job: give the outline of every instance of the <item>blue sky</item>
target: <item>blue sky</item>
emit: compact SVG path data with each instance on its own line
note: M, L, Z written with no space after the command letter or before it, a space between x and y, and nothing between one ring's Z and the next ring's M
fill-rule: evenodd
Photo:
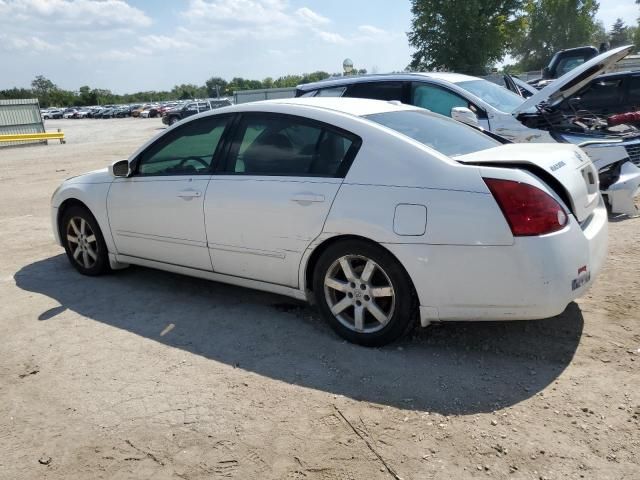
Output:
M76 89L83 85L108 89L120 93L142 90L167 89L178 83L202 83L211 76L257 78L318 70L338 72L345 57L351 57L357 67L382 72L401 70L409 63L411 53L405 34L410 24L410 0L80 0L0 0L0 63L3 67L0 87L25 86L38 74L44 75L63 88ZM633 25L640 11L633 0L600 0L599 18L608 29L618 16Z

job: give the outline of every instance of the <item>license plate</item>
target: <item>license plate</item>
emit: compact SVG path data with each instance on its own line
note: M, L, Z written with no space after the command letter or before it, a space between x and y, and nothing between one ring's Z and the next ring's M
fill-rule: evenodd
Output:
M590 281L590 273L588 272L572 280L572 290L574 291L580 288L586 284Z

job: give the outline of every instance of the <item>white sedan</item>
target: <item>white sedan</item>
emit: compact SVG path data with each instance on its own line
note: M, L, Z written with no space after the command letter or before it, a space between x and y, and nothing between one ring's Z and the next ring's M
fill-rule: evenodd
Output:
M315 302L332 327L345 339L368 346L383 345L401 336L419 321L424 327L433 321L537 319L559 315L571 301L584 294L600 270L607 252L607 212L598 189L598 175L590 159L577 147L566 144L502 144L471 127L416 107L372 100L325 98L300 98L237 105L197 115L162 132L125 160L114 163L111 167L66 180L52 196L52 228L74 267L82 274L97 275L134 264L267 291Z

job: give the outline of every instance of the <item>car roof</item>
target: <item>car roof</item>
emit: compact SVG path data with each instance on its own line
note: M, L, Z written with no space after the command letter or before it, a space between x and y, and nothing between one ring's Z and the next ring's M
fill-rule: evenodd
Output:
M329 110L360 117L368 115L398 111L416 110L420 108L414 106L406 105L396 101L385 101L368 99L352 98L330 97L297 97L299 98L278 99L246 103L226 108L241 111L250 109L252 105L287 105L308 107L325 110Z
M387 81L414 81L426 78L430 79L457 83L465 81L477 80L480 78L476 77L452 72L404 72L406 73L375 74L358 76L336 77L331 78L317 82L298 85L297 88L302 91L310 91L319 89L366 82Z

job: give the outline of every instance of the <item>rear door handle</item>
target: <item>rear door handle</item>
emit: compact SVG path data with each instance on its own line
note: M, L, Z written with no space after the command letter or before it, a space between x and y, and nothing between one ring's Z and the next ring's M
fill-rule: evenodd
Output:
M311 193L300 193L292 196L291 199L292 201L300 204L301 205L309 205L312 203L321 203L325 201L325 196L323 195Z
M191 189L187 189L187 190L180 191L177 196L183 199L188 201L201 196L203 194L199 191Z

